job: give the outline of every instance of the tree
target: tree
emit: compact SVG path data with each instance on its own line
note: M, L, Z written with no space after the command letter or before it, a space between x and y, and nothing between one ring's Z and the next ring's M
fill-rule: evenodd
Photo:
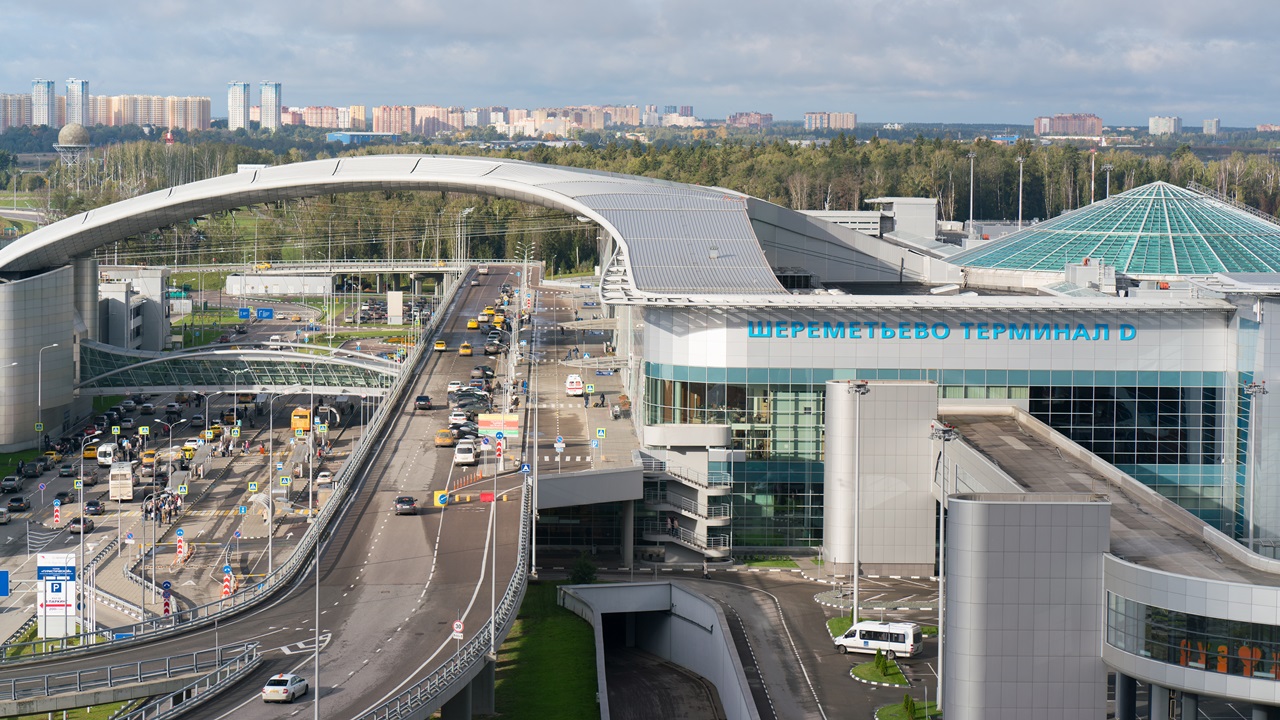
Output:
M569 580L573 584L586 584L595 583L597 576L597 568L590 558L584 551L579 556L570 570Z

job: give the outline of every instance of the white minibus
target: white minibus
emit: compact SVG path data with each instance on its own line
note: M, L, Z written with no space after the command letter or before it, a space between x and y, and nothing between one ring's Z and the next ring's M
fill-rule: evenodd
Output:
M878 650L883 652L890 660L900 656L909 657L918 654L923 648L921 627L915 623L905 623L869 621L863 621L854 625L842 635L834 639L835 644L840 653L857 652L873 654Z

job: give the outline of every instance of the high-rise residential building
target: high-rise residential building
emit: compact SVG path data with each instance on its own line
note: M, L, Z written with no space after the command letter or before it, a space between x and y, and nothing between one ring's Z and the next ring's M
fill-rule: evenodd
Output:
M273 81L262 81L260 85L261 111L260 127L265 130L277 130L281 125L282 97L282 88L281 83Z
M380 106L373 109L373 132L401 134L415 132L415 108L411 106Z
M349 107L350 119L349 129L363 131L367 129L368 125L367 106L360 105Z
M683 105L679 107L679 115L683 117L694 117L693 106L689 105Z
M1149 119L1149 133L1152 135L1174 135L1181 134L1182 130L1182 121L1180 117L1172 116L1154 116Z
M1034 135L1077 136L1096 137L1101 136L1103 124L1099 117L1090 113L1073 113L1071 114L1057 114L1051 117L1038 117L1033 120Z
M677 106L673 105L665 105L663 108L662 114L666 115L669 114L675 114L677 111Z
M726 121L727 125L734 127L757 129L762 129L770 127L774 118L771 113L762 113L751 111L749 112L739 112L731 114Z
M1203 120L1202 134L1209 135L1215 135L1219 134L1221 128L1220 125L1220 119L1216 118Z
M239 129L249 129L250 125L249 112L251 106L250 83L241 81L228 82L228 129L233 131Z
M54 81L35 79L32 84L32 114L31 125L56 127L60 125L57 120L57 95L55 91Z
M211 99L207 97L195 97L191 96L183 97L170 96L165 98L166 118L165 126L171 129L181 129L189 131L209 129L211 121Z
M66 84L66 124L76 123L86 126L92 125L89 116L89 94L88 81L69 78Z
M32 103L32 96L28 94L0 94L0 133L11 127L21 127L31 125Z

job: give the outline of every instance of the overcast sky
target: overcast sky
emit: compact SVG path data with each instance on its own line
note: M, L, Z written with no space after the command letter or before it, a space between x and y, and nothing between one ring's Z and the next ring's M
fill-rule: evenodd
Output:
M420 104L533 107L573 104L692 104L698 117L721 118L733 111L770 111L777 120L800 119L806 110L855 111L860 121L1029 123L1035 115L1094 111L1109 125L1145 125L1149 115L1179 115L1189 127L1216 116L1228 127L1280 121L1280 44L1273 39L1280 13L1277 0L646 0L374 0L212 1L61 0L49 3L7 0L0 10L7 50L0 59L0 92L27 93L33 78L55 79L62 94L68 77L89 79L91 94L209 95L215 117L226 117L226 82L250 80L257 105L259 80L281 81L285 105Z

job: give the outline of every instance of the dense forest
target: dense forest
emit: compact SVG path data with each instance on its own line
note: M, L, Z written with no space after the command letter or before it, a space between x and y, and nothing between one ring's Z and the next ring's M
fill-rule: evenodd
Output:
M1038 145L1024 140L1013 146L923 138L902 142L837 135L829 143L801 145L780 140L732 138L682 144L609 143L599 146L494 151L475 146L395 146L346 150L322 143L305 143L282 150L227 140L166 144L148 138L96 147L90 159L75 168L54 163L45 174L13 172L12 157L0 152L0 188L38 193L52 217L71 214L150 191L231 172L241 163L281 164L334 156L411 152L486 155L645 176L738 190L793 209L864 210L866 199L887 196L936 197L942 220L968 220L972 152L974 215L980 219L1015 219L1019 203L1019 158L1023 158L1022 198L1024 218L1048 218L1157 179L1184 186L1192 180L1270 214L1280 208L1280 165L1267 155L1238 153L1205 162L1188 146L1179 147L1166 157L1104 147L1096 153L1070 145ZM257 257L378 257L416 255L452 257L458 233L465 233L472 257L510 256L521 241L537 241L538 255L560 271L588 268L597 261L594 231L562 214L505 200L417 191L323 197L209 217L182 228L171 228L122 244L122 253L185 252L205 262L255 244Z

